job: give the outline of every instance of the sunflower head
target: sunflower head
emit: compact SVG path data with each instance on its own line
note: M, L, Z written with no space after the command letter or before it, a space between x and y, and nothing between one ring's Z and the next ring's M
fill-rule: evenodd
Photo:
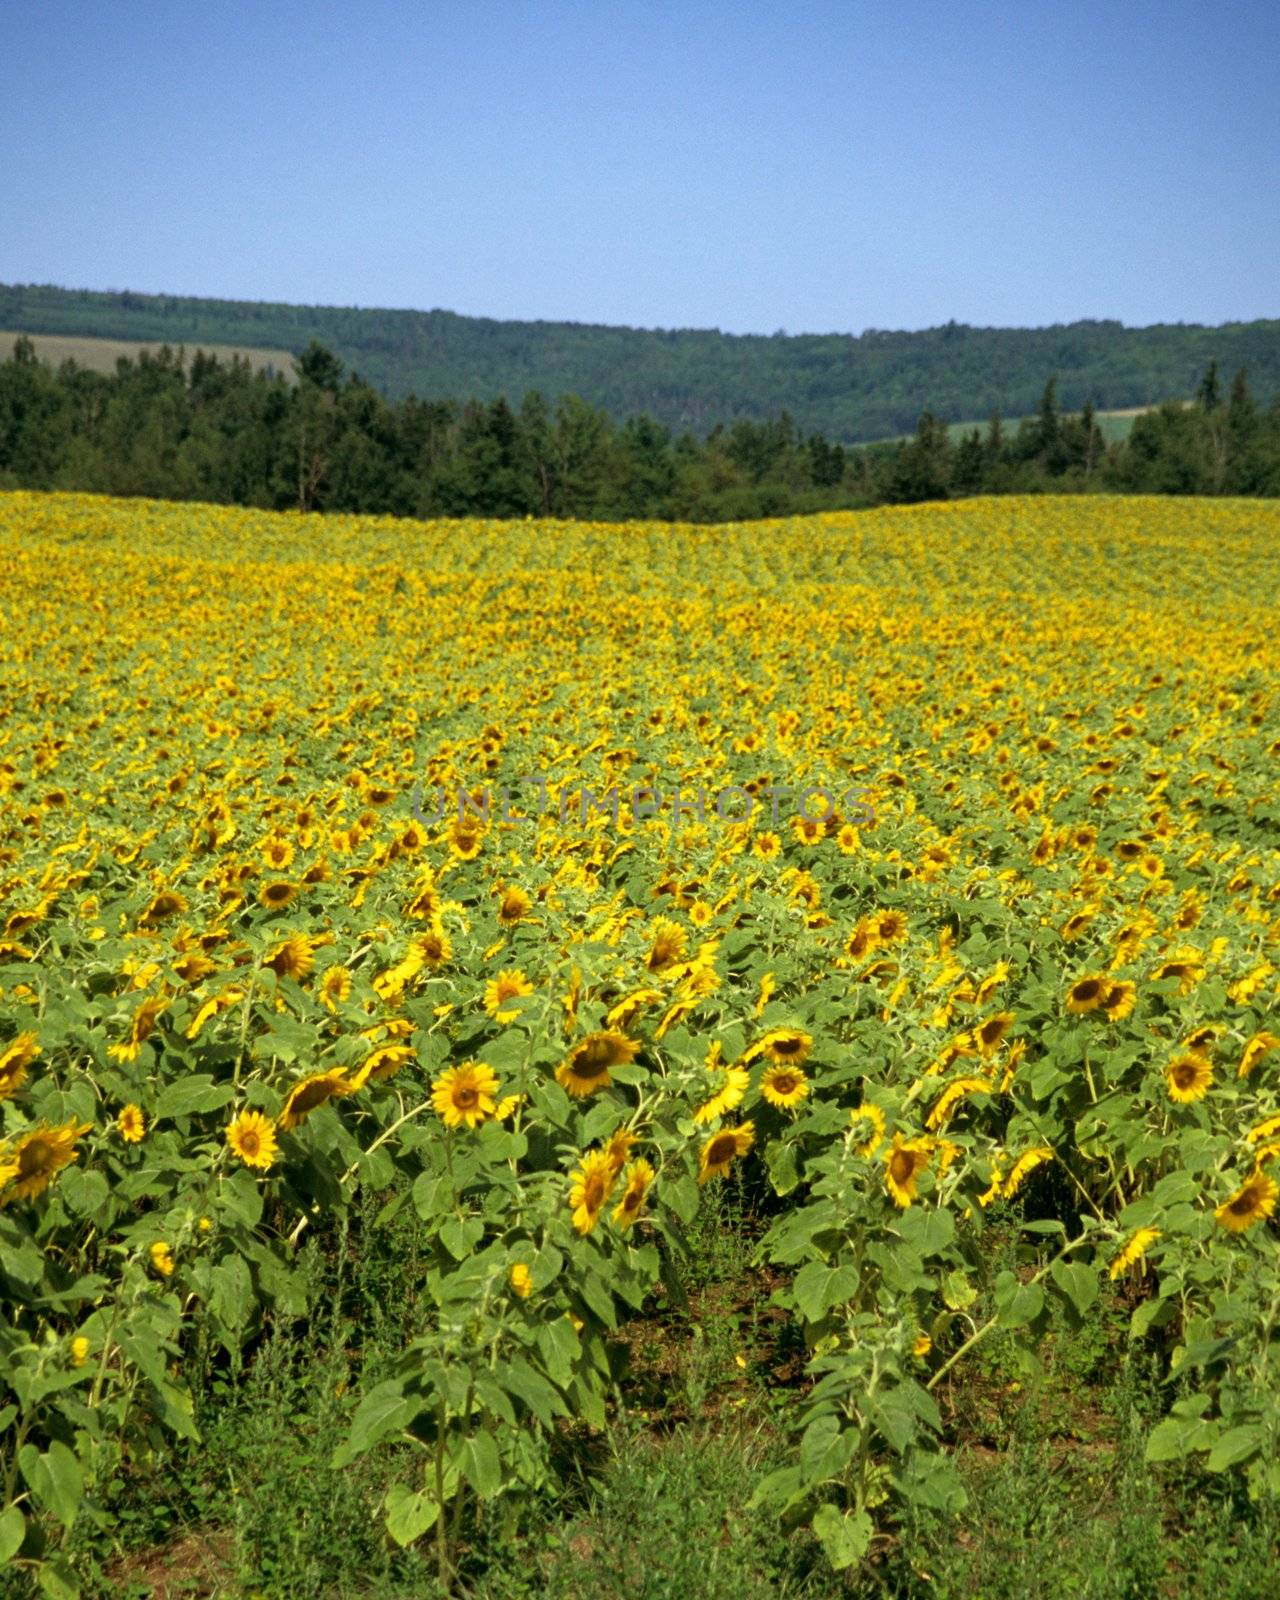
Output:
M616 1181L609 1157L606 1151L590 1151L583 1156L580 1164L571 1177L569 1201L574 1229L584 1235L592 1231Z
M917 1196L918 1179L929 1165L932 1149L930 1141L920 1138L904 1140L900 1134L895 1134L890 1149L885 1153L886 1187L895 1205L905 1209Z
M1219 1224L1231 1232L1243 1232L1257 1222L1274 1215L1279 1190L1276 1181L1261 1170L1256 1170L1249 1179L1214 1212Z
M469 1062L446 1070L437 1077L432 1087L432 1105L446 1126L452 1128L464 1125L472 1129L493 1115L497 1105L498 1080L491 1067L482 1062Z
M140 1108L135 1104L128 1104L119 1113L116 1120L117 1129L122 1139L129 1143L135 1143L142 1140L146 1132L145 1118Z
M801 1067L775 1064L767 1068L761 1079L761 1094L769 1104L782 1109L790 1109L798 1105L809 1094L809 1083Z
M750 1120L735 1127L726 1128L713 1135L703 1146L700 1158L698 1181L701 1185L714 1177L727 1176L733 1160L746 1155L754 1143L754 1125Z
M1083 1014L1094 1010L1102 1005L1111 987L1110 981L1106 976L1097 974L1087 974L1074 981L1067 994L1066 1008L1070 1013Z
M1207 1093L1212 1082L1213 1072L1212 1066L1206 1056L1199 1052L1189 1051L1174 1058L1165 1068L1164 1075L1169 1096L1176 1104L1190 1104L1202 1099Z
M610 1030L590 1034L576 1047L556 1071L556 1081L574 1097L584 1097L611 1084L610 1068L632 1061L640 1048L639 1043L617 1032Z
M352 1093L354 1086L341 1068L308 1075L290 1088L278 1118L278 1126L287 1132L302 1124L311 1113L335 1097Z
M624 1190L612 1214L615 1224L623 1231L628 1230L641 1214L647 1193L655 1178L655 1172L651 1164L643 1158L637 1158L627 1169L624 1182Z
M228 1125L225 1136L228 1146L246 1166L264 1171L274 1163L278 1156L275 1123L259 1112L245 1111L238 1116Z

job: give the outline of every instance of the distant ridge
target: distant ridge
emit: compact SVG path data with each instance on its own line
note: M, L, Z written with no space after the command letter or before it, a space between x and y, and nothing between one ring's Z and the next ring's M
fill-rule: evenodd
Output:
M325 344L360 376L391 397L512 399L536 388L551 400L571 392L621 419L644 412L676 430L706 431L740 418L765 419L787 410L802 430L850 442L910 432L926 405L944 420L1034 413L1049 375L1057 375L1059 405L1073 411L1090 399L1100 411L1137 407L1192 394L1207 364L1215 359L1225 379L1244 366L1254 395L1265 402L1280 392L1280 319L1206 326L1173 323L1131 329L1115 321L1086 321L1035 329L973 327L955 323L922 331L811 335L730 335L708 330L645 330L561 322L517 322L460 316L451 312L303 306L0 284L0 328L43 334L202 346L231 345L300 353L312 339Z

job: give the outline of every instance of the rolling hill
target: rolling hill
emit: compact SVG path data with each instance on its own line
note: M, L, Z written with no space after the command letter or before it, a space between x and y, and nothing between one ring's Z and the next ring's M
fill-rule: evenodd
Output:
M1034 413L1048 375L1057 374L1059 404L1072 411L1091 398L1100 411L1121 411L1191 394L1209 361L1216 360L1224 376L1246 367L1254 395L1265 400L1280 391L1280 319L1207 327L1180 323L1131 329L1115 321L1088 321L1043 328L979 328L955 323L917 332L867 331L861 334L729 335L711 330L649 330L570 323L497 321L447 312L302 306L0 284L0 327L33 333L202 346L217 344L298 353L316 339L386 395L492 399L538 389L551 398L571 392L621 418L643 412L672 427L704 434L717 424L789 413L800 428L846 442L891 437L911 430L924 406L947 420L985 417L997 408L1008 418Z

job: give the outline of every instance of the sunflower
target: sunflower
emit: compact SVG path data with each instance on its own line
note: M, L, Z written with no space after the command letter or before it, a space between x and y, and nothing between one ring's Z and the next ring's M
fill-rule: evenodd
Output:
M612 1006L606 1014L605 1020L611 1027L624 1028L632 1022L641 1010L661 1001L662 995L658 989L644 988L630 992Z
M360 1065L351 1080L352 1089L362 1089L368 1081L381 1082L390 1078L404 1065L413 1058L414 1052L411 1047L403 1044L385 1043L371 1052Z
M998 1049L1015 1021L1014 1013L1005 1011L996 1014L974 1027L971 1036L979 1054L983 1056L990 1056Z
M293 934L277 945L264 957L263 966L273 971L278 978L287 978L297 981L306 976L313 970L315 947L312 940L301 934Z
M1256 1169L1249 1179L1215 1211L1216 1220L1230 1232L1243 1232L1257 1222L1274 1215L1279 1189L1276 1181Z
M1029 1174L1041 1165L1052 1160L1054 1153L1049 1146L1039 1146L1027 1151L1017 1159L1003 1186L1003 1197L1008 1200L1014 1197Z
M1112 986L1109 978L1104 975L1088 974L1075 980L1068 992L1066 1007L1068 1012L1079 1014L1088 1013L1101 1006Z
M1153 1227L1145 1227L1137 1230L1126 1243L1110 1264L1108 1271L1109 1277L1113 1280L1120 1276L1124 1271L1144 1257L1147 1250L1161 1235L1161 1230Z
M683 959L687 944L687 935L681 925L666 919L659 919L654 929L650 949L645 963L650 972L660 973L675 965Z
M296 897L299 891L298 885L288 881L278 880L263 885L257 897L259 905L268 910L279 910L289 905Z
M3 1201L37 1196L46 1188L61 1169L77 1159L76 1141L91 1129L91 1123L78 1121L74 1118L58 1126L42 1123L20 1138L9 1148L0 1148L0 1172L9 1171L3 1182Z
M933 1105L926 1119L926 1128L930 1131L935 1131L945 1126L961 1102L969 1095L979 1093L991 1094L993 1085L989 1077L970 1076L956 1079L946 1086Z
M528 1265L522 1262L518 1262L513 1264L509 1270L509 1284L513 1293L522 1298L528 1298L533 1288L532 1276Z
M921 1138L903 1140L901 1134L895 1133L891 1147L885 1154L887 1189L894 1204L902 1208L908 1207L917 1196L917 1185L920 1174L929 1166L933 1147L929 1140Z
M1081 908L1069 916L1060 929L1060 937L1068 942L1077 938L1086 930L1101 908L1095 904Z
M432 1105L447 1127L454 1128L464 1124L472 1129L495 1113L498 1081L492 1069L483 1062L470 1062L444 1070L432 1084Z
M506 1001L519 999L534 992L534 987L527 979L522 969L503 970L487 984L484 993L484 1009L489 1016L501 1023L508 1022L519 1015L520 1008L507 1006Z
M584 1097L610 1085L610 1068L632 1061L640 1048L640 1044L613 1030L591 1033L571 1053L555 1072L556 1081L574 1097Z
M325 971L320 982L319 997L322 1005L330 1012L334 1012L337 1006L349 997L351 986L351 974L344 968L335 964Z
M783 1109L789 1109L798 1105L809 1093L809 1083L801 1067L775 1064L766 1069L761 1080L761 1092L765 1100L773 1106Z
M27 1070L40 1051L35 1031L27 1031L17 1035L0 1055L0 1100L12 1097L24 1084L28 1075Z
M744 1157L754 1144L754 1124L749 1120L735 1127L724 1129L712 1136L703 1146L700 1157L698 1184L704 1184L713 1177L726 1176L734 1157Z
M294 858L294 846L287 840L278 836L268 839L263 845L261 851L262 857L268 866L277 871L282 871L290 865Z
M1191 1104L1203 1098L1207 1093L1212 1081L1213 1073L1212 1065L1202 1053L1189 1052L1172 1059L1164 1069L1164 1075L1170 1099L1179 1104Z
M577 1232L584 1235L592 1231L612 1190L615 1180L607 1153L600 1151L590 1151L582 1157L580 1165L571 1177L569 1201L573 1225Z
M451 853L457 859L463 861L472 861L479 855L483 842L485 830L482 822L477 819L459 817L452 822L448 831L448 836Z
M1110 1021L1121 1020L1131 1014L1136 1004L1136 987L1132 982L1118 981L1110 984L1102 1001L1102 1008Z
M288 1131L302 1124L311 1112L326 1104L330 1099L354 1093L355 1086L340 1068L307 1075L290 1088L277 1120L279 1128Z
M624 1191L612 1214L613 1221L622 1231L626 1231L637 1219L643 1206L646 1195L655 1178L655 1172L651 1164L643 1158L637 1158L627 1169L624 1181Z
M149 1247L148 1254L153 1267L163 1277L171 1276L175 1268L170 1246L165 1241L155 1241Z
M154 1032L157 1020L169 1004L168 999L162 994L145 999L132 1016L129 1033L124 1040L109 1048L108 1054L112 1059L124 1062L133 1062L139 1057L142 1045Z
M1256 1034L1247 1041L1242 1052L1237 1075L1241 1078L1248 1077L1261 1060L1270 1052L1280 1048L1280 1036L1264 1031ZM3 1068L3 1058L0 1058L0 1075Z
M195 1039L206 1023L211 1018L231 1008L245 998L245 990L232 986L202 1003L192 1022L187 1028L185 1036L189 1041Z
M877 948L879 941L873 924L864 918L859 920L845 941L844 954L853 961L860 961Z
M139 1106L131 1103L122 1108L116 1119L117 1130L122 1138L129 1143L141 1142L146 1132L145 1118Z
M693 1112L693 1120L697 1125L717 1120L740 1104L749 1087L750 1075L746 1067L738 1065L717 1065L709 1061L708 1068L721 1075L721 1088Z
M187 910L187 901L179 894L170 890L163 890L156 894L140 916L140 923L147 925L169 919L182 913Z
M782 846L781 839L777 833L770 831L763 831L755 836L752 847L755 854L763 860L771 860L780 855Z
M512 927L529 916L533 908L533 904L529 895L521 887L513 886L505 890L497 914L499 924L504 927Z
M800 1066L807 1058L813 1042L810 1034L798 1029L775 1029L768 1032L746 1052L745 1059L751 1060L763 1054L779 1065Z
M275 1126L272 1120L259 1112L247 1111L237 1116L227 1127L225 1136L227 1144L244 1164L253 1168L265 1170L274 1163L278 1155Z
M861 846L861 840L858 828L854 824L845 822L840 828L836 836L837 847L842 854L851 855L857 853Z
M864 1103L850 1112L850 1130L864 1127L867 1131L867 1136L864 1142L856 1147L854 1152L859 1158L870 1159L883 1142L886 1130L886 1120L883 1111L873 1103Z
M452 948L450 940L441 928L434 926L414 941L414 948L425 965L434 968L447 964L452 956Z
M628 1128L619 1128L613 1134L605 1147L605 1153L609 1160L611 1175L615 1178L621 1173L629 1158L631 1150L637 1142L637 1136Z

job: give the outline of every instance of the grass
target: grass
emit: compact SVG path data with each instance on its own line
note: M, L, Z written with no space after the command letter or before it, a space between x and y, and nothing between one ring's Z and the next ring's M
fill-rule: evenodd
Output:
M162 347L159 343L113 339L87 336L24 334L18 331L0 330L0 358L8 357L16 340L22 337L30 339L39 360L58 368L65 360L73 360L82 367L107 375L115 373L117 361L122 357L136 360L144 350L154 354ZM225 363L236 357L247 359L254 372L269 369L292 381L295 375L293 356L285 350L202 343L187 346L188 360L199 349Z
M1142 1440L1165 1401L1152 1355L1127 1340L1127 1308L1113 1295L1076 1328L1057 1327L1034 1363L1006 1335L993 1336L938 1394L970 1505L957 1519L918 1513L891 1527L874 1564L858 1574L832 1575L811 1536L747 1508L757 1481L787 1458L782 1418L804 1371L788 1318L769 1304L771 1281L751 1260L757 1222L745 1193L727 1183L691 1232L683 1301L663 1295L626 1331L613 1417L606 1431L566 1430L558 1445L558 1488L522 1502L496 1501L467 1531L461 1591L477 1600L650 1600L691 1593L703 1600L925 1600L1028 1600L1058 1594L1089 1600L1264 1600L1280 1594L1276 1514L1244 1499L1238 1479L1146 1466ZM336 1472L329 1460L349 1421L349 1392L395 1356L419 1313L419 1225L408 1208L379 1232L371 1205L359 1229L306 1250L314 1316L264 1331L242 1372L206 1351L198 1399L202 1444L175 1455L135 1453L103 1496L108 1511L97 1526L78 1528L77 1564L88 1600L403 1600L437 1595L430 1542L401 1551L384 1536L379 1505L386 1486L414 1469L403 1449L387 1446Z

